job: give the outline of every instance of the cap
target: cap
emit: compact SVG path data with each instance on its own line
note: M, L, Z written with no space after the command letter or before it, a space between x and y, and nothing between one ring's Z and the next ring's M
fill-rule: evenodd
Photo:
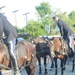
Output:
M54 20L59 17L56 15L55 16L54 15L52 19Z

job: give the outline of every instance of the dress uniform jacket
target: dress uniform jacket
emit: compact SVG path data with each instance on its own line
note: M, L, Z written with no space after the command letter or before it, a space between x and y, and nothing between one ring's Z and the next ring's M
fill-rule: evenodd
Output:
M57 23L61 34L61 37L62 35L64 39L65 39L74 34L73 30L69 27L66 23L59 19Z
M6 38L7 42L8 42L14 39L15 38L17 38L17 34L18 36L16 28L12 25L11 24L4 15L0 13L0 36L4 35L3 34L3 31L5 35L7 39Z

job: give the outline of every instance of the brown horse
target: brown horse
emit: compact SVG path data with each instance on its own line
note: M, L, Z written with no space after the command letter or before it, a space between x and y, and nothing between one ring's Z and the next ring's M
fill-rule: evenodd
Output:
M41 71L41 58L45 59L44 60L45 72L46 74L47 72L47 70L46 65L47 67L46 60L48 54L50 57L49 47L46 45L48 45L46 41L43 39L39 37L36 38L32 41L34 42L36 46L35 45L36 49L36 55L39 65L39 73L43 73Z
M57 75L57 59L60 59L61 61L61 75L63 75L63 71L65 70L65 66L68 54L68 48L67 44L63 39L63 41L58 37L53 37L52 39L48 40L48 44L50 48L51 58L52 59L54 60L55 64L55 75Z
M8 50L5 44L3 44L0 40L0 66L2 66L2 68L0 68L0 70L5 69L11 69L7 66L9 66L9 57Z
M24 66L26 70L28 75L34 75L36 63L36 53L35 46L31 43L27 41L25 41L25 40L17 44L16 49L15 51L17 52L15 52L18 60L19 69L20 68L23 66Z
M34 75L36 63L36 52L35 48L32 43L31 43L27 41L23 41L21 42L16 45L15 54L17 58L18 64L20 70L21 72L21 68L24 67L28 75ZM0 64L4 65L5 67L5 69L11 69L7 66L9 66L9 59L8 52L7 53L6 55L6 51L9 51L6 49L8 48L4 48L7 46L3 46L5 45L0 42ZM6 58L6 56L7 56L7 57ZM2 67L2 69L3 69L3 68Z

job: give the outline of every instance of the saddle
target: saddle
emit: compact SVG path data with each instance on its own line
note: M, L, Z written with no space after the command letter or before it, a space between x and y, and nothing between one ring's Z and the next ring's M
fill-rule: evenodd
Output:
M32 54L32 53L34 49L30 43L24 40L22 41L21 42L17 44L16 49L17 52L16 53L18 52L18 59L22 57L25 57L26 60L29 61L31 60ZM20 51L21 51L21 52L20 53Z

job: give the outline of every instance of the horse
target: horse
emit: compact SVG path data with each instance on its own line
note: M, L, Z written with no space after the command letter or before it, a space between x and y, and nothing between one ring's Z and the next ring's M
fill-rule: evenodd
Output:
M42 72L41 67L41 58L45 59L44 60L45 72L46 74L47 72L47 67L46 69L47 64L46 59L48 54L50 57L49 47L47 46L47 42L42 38L38 37L34 39L33 40L34 45L35 43L36 51L36 57L38 61L39 67L39 73L42 73L41 70Z
M7 46L3 43L2 42L0 39L0 70L4 70L2 69L6 70L11 68L7 67L9 66L9 56Z
M69 53L69 58L72 59L72 73L74 70L75 64L74 66L75 58L75 34L72 38L72 43L74 48L74 52L72 48L70 48Z
M16 52L16 56L18 60L17 59L19 67L21 69L22 66L24 66L28 75L34 75L36 66L36 53L35 46L31 43L25 40L23 40L23 41L16 45L15 52L16 50L15 54Z
M55 63L55 75L57 75L57 68L58 70L57 64L57 60L58 58L61 62L61 75L63 75L63 71L65 70L65 67L68 55L68 47L67 43L63 40L63 41L59 38L61 37L54 37L48 40L46 40L48 43L48 45L50 48L51 59L53 59Z
M25 40L22 41L17 44L14 52L17 58L19 70L20 72L23 66L26 71L28 75L34 75L35 71L36 61L36 52L35 48L33 44ZM6 49L8 51L7 48L4 47L4 43L3 45L0 41L0 64L4 65L6 70L8 69L12 69L9 67L9 61L10 61L9 57L8 54L9 55L7 51L7 54L6 53ZM8 58L6 57L7 56L8 56ZM3 69L5 68L0 68Z

